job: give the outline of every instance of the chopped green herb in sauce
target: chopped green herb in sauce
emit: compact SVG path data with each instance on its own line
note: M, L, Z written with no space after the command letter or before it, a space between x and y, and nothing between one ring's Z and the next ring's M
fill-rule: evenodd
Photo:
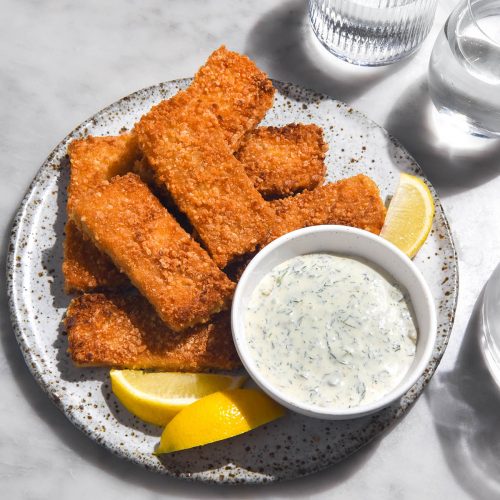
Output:
M413 362L416 348L417 332L410 303L405 291L387 275L361 260L328 254L311 254L293 258L277 266L263 278L253 293L245 317L246 340L258 368L267 379L294 400L306 402L324 408L348 408L378 400L397 386Z

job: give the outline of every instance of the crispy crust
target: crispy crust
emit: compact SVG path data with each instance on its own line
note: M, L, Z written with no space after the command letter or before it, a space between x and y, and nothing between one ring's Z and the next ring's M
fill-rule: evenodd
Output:
M90 137L74 140L68 147L71 168L68 192L68 210L72 207L76 201L92 191L97 184L114 176L130 170L139 152L137 142L132 134L124 134L120 136L106 137ZM63 269L65 289L67 293L100 289L118 289L128 286L129 282L125 275L119 272L107 255L99 251L89 239L84 237L72 222L68 222L65 231Z
M216 316L209 323L178 333L168 329L145 299L137 295L97 294L86 294L72 300L66 314L65 323L68 335L70 357L79 366L110 366L118 368L184 371L202 371L210 369L232 370L240 365L232 340L229 313L223 312Z
M260 127L248 133L240 148L235 154L236 158L243 163L246 172L253 182L256 188L266 197L283 197L306 189L311 190L324 182L326 169L324 159L329 146L324 142L322 129L316 125L290 124L283 127Z
M311 188L324 179L324 168L323 159L326 147L322 141L322 130L314 125L291 124L281 128L261 127L245 138L245 144L236 155L241 160L246 171L259 191L267 196L282 196L294 191ZM119 136L105 137L90 137L73 141L68 148L71 161L71 176L68 201L70 207L75 200L94 189L96 185L118 173L124 173L132 169L152 188L166 206L173 210L175 206L166 188L154 180L154 172L145 159L141 157L137 142L131 133ZM117 290L130 285L126 276L118 271L107 255L99 251L89 239L84 237L71 221L67 223L64 247L63 271L65 278L65 289L67 293L101 290ZM179 214L175 214L178 220L183 218ZM186 221L180 220L185 229ZM291 151L287 156L284 151Z
M359 173L359 175L333 183L318 187L311 191L306 191L293 197L271 202L278 218L278 223L274 226L269 242L284 234L303 227L325 224L335 224L351 226L379 234L385 218L386 211L377 185L368 177Z
M273 103L275 91L269 78L247 57L227 49L223 45L210 55L205 65L200 68L187 91L192 99L200 100L204 106L210 108L216 115L223 131L224 137L231 151L236 151L245 134L257 126Z
M296 196L270 202L277 214L277 221L266 244L283 235L294 230L310 226L326 224L336 224L357 227L379 234L385 218L386 209L381 198L377 185L367 176L361 174L353 177L318 187L311 191L306 191ZM234 261L224 270L233 281L238 282L242 274L255 253L251 253Z
M135 135L129 133L124 135L100 137L89 136L85 138L73 140L68 147L71 169L68 190L68 212L71 212L73 206L80 198L84 197L103 181L108 180L115 176L124 174L131 170L139 152Z
M151 188L155 188L154 172L149 165L146 159L142 156L136 160L133 165L132 171L138 175L144 183L145 183Z
M65 227L64 256L62 267L65 280L65 289L66 293L72 293L80 291L112 289L117 290L130 286L130 282L126 276L118 270L109 257L98 249L93 242L81 233L72 221L68 221Z
M131 281L152 304L160 316L172 330L179 331L209 319L211 315L227 307L233 293L234 285L216 266L205 251L187 234L140 179L137 175L129 173L124 176L118 176L96 188L94 192L75 204L70 215L80 229L103 251L111 258L117 267L127 274Z
M155 173L144 156L141 157L134 162L132 171L139 176L144 183L146 183L155 196L157 196L164 206L179 220L178 215L186 219L184 215L180 213L165 185L156 182Z
M214 260L222 268L233 258L253 250L268 237L268 231L275 218L273 211L254 187L241 165L231 153L226 143L215 115L200 102L192 99L188 93L181 92L167 101L163 101L142 118L135 128L141 148L155 174L155 179L158 184L166 186L177 206L188 218Z

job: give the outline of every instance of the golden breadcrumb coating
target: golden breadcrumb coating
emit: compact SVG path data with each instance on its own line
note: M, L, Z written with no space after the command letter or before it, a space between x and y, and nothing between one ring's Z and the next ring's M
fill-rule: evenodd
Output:
M266 197L283 197L306 189L310 190L323 183L325 179L325 167L324 160L328 147L323 138L323 130L315 124L298 124L289 124L283 127L260 127L248 133L239 149L235 154L236 158L244 165L245 171L261 194Z
M64 282L66 293L72 293L82 291L111 289L118 290L130 286L130 282L125 274L121 273L106 254L100 251L88 237L81 233L72 221L68 221L65 227L64 256L62 267L65 280Z
M166 190L165 186L157 186L154 176L154 172L148 163L145 157L139 157L134 163L132 171L138 175L144 183L146 183L151 190L156 189L161 189L163 193L167 195L168 193Z
M138 154L138 146L134 134L127 133L122 135L99 137L89 136L85 138L73 140L68 147L68 153L70 160L70 182L68 188L68 212L71 212L73 204L93 190L98 184L115 176L124 174L131 170Z
M172 214L179 222L179 216L184 219L187 219L184 215L180 213L165 185L157 182L156 183L154 170L150 166L146 158L142 157L135 161L132 171L139 176L144 183L146 183L155 196L157 196L162 203Z
M82 366L109 366L117 368L165 370L172 371L189 371L196 372L211 369L231 370L241 365L232 340L230 324L230 316L228 312L219 313L208 323L180 332L171 331L161 320L147 301L139 295L119 295L96 293L83 295L72 300L67 311L65 321L68 337L70 355L75 364Z
M68 210L76 201L90 192L101 182L109 179L115 175L124 173L131 169L136 157L139 152L137 142L132 134L124 134L119 136L109 137L89 137L72 141L68 148L68 152L70 160L70 181L68 189ZM129 283L127 277L119 272L107 255L99 251L91 241L83 236L70 220L65 229L63 272L66 293L99 289L119 289Z
M103 251L112 259L116 266L124 272L143 295L149 300L168 327L176 332L209 319L211 315L227 307L233 293L234 285L217 267L207 254L181 227L137 175L130 173L104 182L91 193L76 203L70 215L80 229Z
M296 196L270 202L277 214L278 222L273 228L268 242L294 230L305 227L324 224L335 224L351 226L379 234L385 218L386 209L380 195L379 189L373 180L362 174L318 187L311 191L306 191Z
M237 150L244 135L257 126L273 103L275 90L270 79L248 57L228 50L223 45L209 56L208 60L197 72L191 85L187 90L191 98L202 102L204 106L210 108L217 117L230 150L233 152Z
M305 227L327 224L335 224L356 227L379 234L385 218L386 211L377 186L369 177L359 173L359 175L333 183L318 187L311 191L306 191L295 196L270 202L277 214L278 218L276 225L272 229L270 237L266 244L287 233ZM255 253L251 253L231 262L225 271L232 281L238 282L242 274Z
M199 102L192 99L188 93L181 92L169 100L161 102L142 118L135 128L141 149L154 173L155 180L160 185L165 185L177 206L188 218L215 262L222 268L233 258L253 250L268 237L268 231L275 218L274 212L255 188L243 168L230 151L224 139L217 118Z
M281 128L263 127L250 134L245 140L245 144L238 153L245 169L259 191L267 196L283 196L297 190L310 189L323 180L323 174L317 173L324 169L322 161L322 133L320 128L313 125L291 124ZM71 163L71 176L69 202L90 191L100 182L107 179L118 173L125 173L132 168L155 192L169 209L174 210L174 205L165 186L159 186L154 180L154 173L145 158L141 157L137 142L132 134L125 134L121 136L99 137L90 137L73 141L69 148ZM63 273L65 277L65 288L67 293L97 290L117 290L130 284L124 273L119 272L107 255L99 251L89 238L84 237L70 220L67 225L64 247ZM273 158L280 158L279 165ZM292 151L287 157L285 150Z

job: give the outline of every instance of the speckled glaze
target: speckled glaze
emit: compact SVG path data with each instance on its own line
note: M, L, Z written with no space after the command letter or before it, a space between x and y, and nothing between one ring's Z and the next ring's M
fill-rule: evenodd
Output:
M374 415L351 421L323 421L290 413L285 417L241 436L207 446L160 457L152 455L162 429L142 423L123 409L112 393L107 369L81 369L74 367L66 352L67 342L61 322L70 298L64 294L61 268L66 196L69 172L66 148L72 139L89 135L112 135L129 129L152 105L186 87L192 80L186 79L161 84L132 94L104 109L75 129L51 153L33 181L14 220L7 264L7 281L13 327L27 364L37 381L51 399L81 431L116 454L151 470L187 479L223 483L262 483L298 477L316 472L349 456L393 424L417 398L433 374L445 350L453 323L458 293L458 274L456 253L447 221L435 192L429 185L436 204L436 215L430 237L415 259L434 295L438 317L438 330L433 359L415 386L397 403ZM264 123L277 126L292 122L315 123L323 127L330 149L327 159L329 181L361 173L369 174L380 187L384 198L393 193L401 170L422 176L420 168L404 149L379 126L348 106L329 97L289 84L274 82L278 91L273 109L268 112Z

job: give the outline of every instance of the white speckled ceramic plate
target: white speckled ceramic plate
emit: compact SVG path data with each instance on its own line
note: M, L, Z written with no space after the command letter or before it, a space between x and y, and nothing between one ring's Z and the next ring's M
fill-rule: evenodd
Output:
M61 323L69 298L64 294L61 268L63 233L66 216L66 191L69 173L66 149L71 139L88 135L111 135L130 128L152 105L186 87L190 79L165 83L134 93L101 111L78 127L59 144L46 160L29 188L13 224L8 263L8 285L13 326L29 369L51 399L79 429L114 453L152 470L179 477L202 481L258 483L297 477L318 471L352 454L401 417L420 394L434 372L447 344L453 322L458 290L457 259L447 221L435 192L436 215L432 232L415 261L432 289L438 313L438 336L433 359L419 381L399 402L375 415L351 421L321 421L290 413L284 418L233 439L159 458L152 454L162 429L144 424L123 410L111 391L107 369L80 369L73 366L66 352L67 342ZM323 127L330 149L327 159L329 180L337 179L364 172L376 181L385 197L394 192L400 170L422 175L422 171L404 149L379 126L348 106L329 97L289 84L275 82L277 92L275 104L266 117L266 124L282 125L292 122L313 122Z

